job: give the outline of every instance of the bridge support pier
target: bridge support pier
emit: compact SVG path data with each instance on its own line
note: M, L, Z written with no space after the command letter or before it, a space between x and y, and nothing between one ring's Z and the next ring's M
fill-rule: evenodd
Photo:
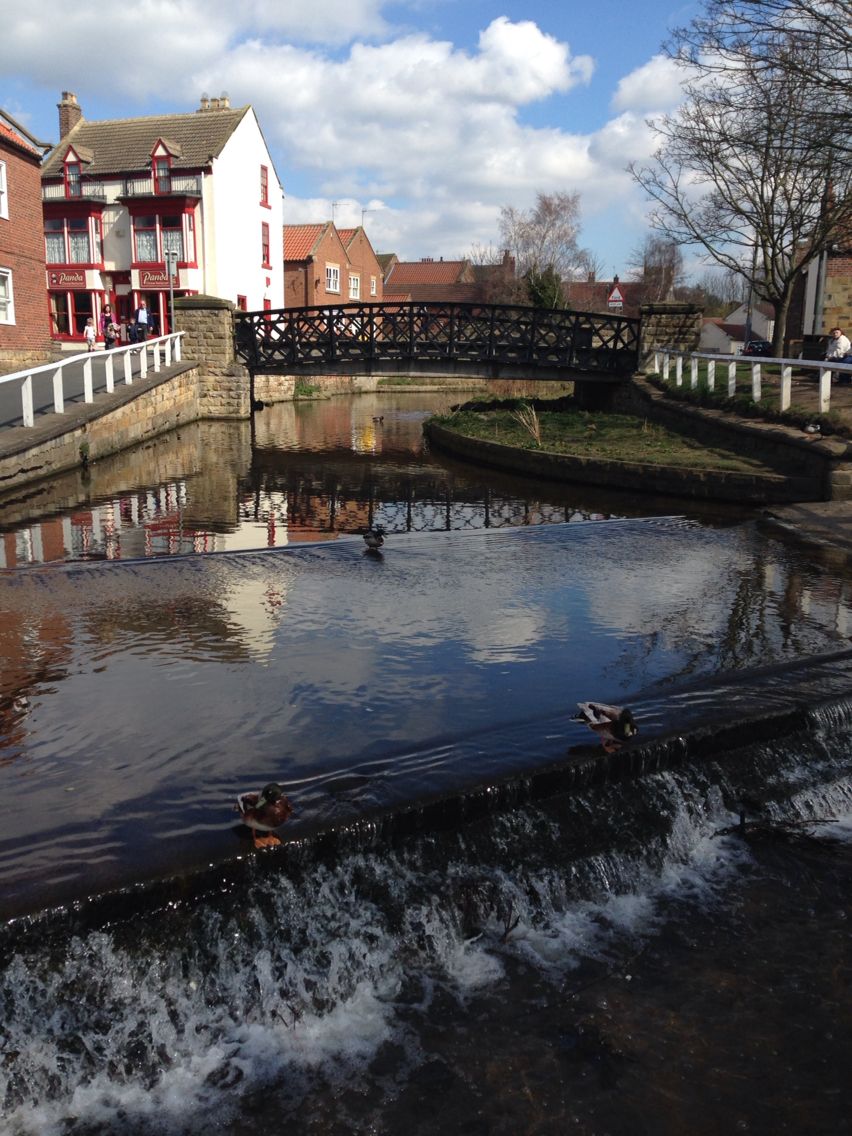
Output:
M175 330L184 332L182 352L184 358L198 362L198 417L202 419L246 419L251 417L251 384L249 372L237 359L235 354L233 316L235 305L228 300L205 295L197 295L178 298L174 300Z

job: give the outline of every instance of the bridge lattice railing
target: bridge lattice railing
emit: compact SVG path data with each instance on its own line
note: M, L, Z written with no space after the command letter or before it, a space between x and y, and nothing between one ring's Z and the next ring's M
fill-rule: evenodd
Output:
M505 305L411 302L312 307L234 314L236 354L253 372L289 367L369 363L373 361L451 361L472 364L519 364L534 367L564 367L579 371L629 373L638 366L639 320L620 316Z

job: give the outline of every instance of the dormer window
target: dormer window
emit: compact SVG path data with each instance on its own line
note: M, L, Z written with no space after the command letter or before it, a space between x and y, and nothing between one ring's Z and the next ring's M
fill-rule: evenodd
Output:
M158 156L153 159L154 183L154 190L156 194L167 194L171 193L171 158L167 154L166 156Z
M73 198L77 198L82 195L81 172L81 162L73 160L67 160L64 165L65 191L66 197Z

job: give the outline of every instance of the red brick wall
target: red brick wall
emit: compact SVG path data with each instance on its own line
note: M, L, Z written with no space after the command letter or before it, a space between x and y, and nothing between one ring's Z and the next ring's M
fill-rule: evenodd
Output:
M0 159L6 163L9 218L0 218L0 267L12 270L15 324L0 323L0 360L6 370L15 369L14 365L47 358L52 347L48 320L41 191L40 166L38 156L30 158L0 137Z
M825 284L822 331L827 333L833 326L840 326L849 336L852 325L852 253L830 255L828 259Z
M383 275L373 250L363 231L358 231L347 246L347 252L351 271L360 274L361 290L360 300L364 303L380 303L383 297ZM376 295L372 296L370 292L370 276L376 276ZM348 279L343 293L348 297Z

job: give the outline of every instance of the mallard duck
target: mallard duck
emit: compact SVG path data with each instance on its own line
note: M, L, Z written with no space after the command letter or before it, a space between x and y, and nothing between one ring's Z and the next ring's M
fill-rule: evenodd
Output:
M235 807L243 823L252 829L255 848L281 844L280 840L272 831L283 825L293 812L293 806L278 783L269 783L259 792L245 792L238 797Z
M638 727L629 709L591 702L578 703L578 714L575 720L584 722L589 728L597 734L605 751L613 752L619 748L629 739L639 732Z
M363 532L365 542L369 550L377 550L384 544L384 537L385 529L380 525L374 525Z

